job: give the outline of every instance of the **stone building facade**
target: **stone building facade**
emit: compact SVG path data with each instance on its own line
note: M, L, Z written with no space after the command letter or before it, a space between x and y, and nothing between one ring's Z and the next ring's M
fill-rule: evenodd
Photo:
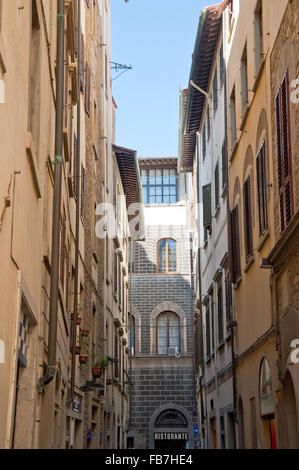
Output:
M196 266L197 280L197 321L200 334L197 339L201 344L197 364L197 390L201 444L202 448L235 448L234 398L233 389L232 342L230 322L232 317L231 286L229 271L228 230L228 215L227 132L225 114L225 66L223 54L223 5L219 4L202 9L195 45L188 89L182 90L182 98L185 102L182 112L182 131L180 157L182 171L187 170L192 171L196 178L198 206L198 253Z
M57 2L45 0L29 0L19 9L16 1L0 2L0 115L1 159L2 169L0 177L0 258L2 266L0 296L0 396L2 405L0 412L0 448L118 448L126 446L126 419L128 395L126 382L127 364L127 336L128 240L129 236L128 201L140 202L141 194L136 153L130 150L124 153L114 149L114 104L112 96L110 34L110 1L69 0L58 4L64 6L64 14L57 15ZM53 319L49 312L51 279L52 215L54 176L54 158L57 50L57 23L64 17L63 139L62 158L62 192L59 218L59 265L57 327L55 331L55 364L49 364L49 326ZM102 214L96 207L103 202L111 202L114 220L118 221L117 232L112 234L109 246L104 237L94 232ZM109 356L109 360L100 378L96 379L92 367ZM114 265L116 278L111 270L107 275L107 266Z
M281 392L278 398L278 410L281 426L280 436L282 448L299 448L299 377L298 362L299 328L299 251L298 243L299 237L299 158L298 150L299 144L299 111L298 88L299 67L298 58L298 31L299 9L298 2L289 1L287 5L271 55L271 92L273 153L275 245L269 256L269 260L272 267L272 288L274 316L278 334L277 342L278 354L278 368L281 385ZM281 179L281 168L283 164L283 179ZM286 187L290 182L290 192ZM278 123L283 122L280 130ZM283 189L284 184L287 190Z
M197 423L195 394L194 371L193 287L193 269L190 264L193 260L193 242L191 242L191 257L190 252L190 239L191 225L188 215L192 193L190 185L191 177L177 176L177 159L154 158L139 160L145 207L145 241L135 241L132 251L132 268L131 281L132 297L130 306L130 322L131 378L132 382L131 389L128 442L136 448L160 448L172 446L177 449L194 448L193 426ZM169 185L169 170L173 175L170 180L173 184L173 199L169 199L169 191L165 190L164 181ZM162 259L164 246L167 253L164 266ZM156 195L152 197L153 189L156 184Z

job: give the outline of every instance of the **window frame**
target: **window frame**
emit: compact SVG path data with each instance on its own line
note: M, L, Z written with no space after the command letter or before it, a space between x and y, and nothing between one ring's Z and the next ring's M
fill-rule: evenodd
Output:
M180 335L181 327L181 320L179 316L175 312L169 311L165 311L160 313L157 317L155 321L156 325L156 354L160 356L163 356L168 355L168 351L170 346L169 343L170 336L169 333L170 333L169 318L171 315L176 317L178 321L178 333L179 331L178 338L178 346L172 346L174 347L178 347L178 352L181 353L181 339ZM158 330L158 320L163 316L167 316L167 353L165 354L159 353Z
M143 192L146 191L146 200L142 200L145 205L170 205L177 204L179 198L179 194L178 174L175 168L164 168L154 167L152 168L147 168L141 169L141 181L145 172L147 180L146 184L141 182L141 184ZM164 174L162 173L166 170L170 171L175 170L175 177L176 181L175 184L165 184L163 181ZM161 176L162 180L161 184L156 184L156 179L157 177L155 173L155 184L150 184L150 176L149 172L152 171L157 171L157 170L161 171ZM150 191L151 188L156 188L161 187L162 188L160 198L161 196L161 202L156 202L157 195L151 196ZM175 202L170 202L170 197L174 197L174 196L170 194L170 188L175 188L176 192L175 194ZM169 188L169 195L164 194L164 188ZM163 199L169 197L169 202L165 202ZM155 202L151 202L151 197L155 197Z
M163 238L158 240L156 248L156 254L157 262L156 267L158 275L159 274L165 274L169 275L178 273L178 257L177 242L175 239L171 238ZM176 248L176 271L169 271L169 261L168 252L169 254L168 248L169 246L168 241L170 240L174 242L175 242ZM159 271L159 243L164 242L162 241L167 241L166 248L166 270L164 273L163 271Z

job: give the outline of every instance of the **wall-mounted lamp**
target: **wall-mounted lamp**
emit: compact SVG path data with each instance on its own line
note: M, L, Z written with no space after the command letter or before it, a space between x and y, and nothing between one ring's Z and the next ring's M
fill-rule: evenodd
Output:
M261 263L260 268L265 269L272 269L272 265L269 260L268 258L262 258L262 259Z

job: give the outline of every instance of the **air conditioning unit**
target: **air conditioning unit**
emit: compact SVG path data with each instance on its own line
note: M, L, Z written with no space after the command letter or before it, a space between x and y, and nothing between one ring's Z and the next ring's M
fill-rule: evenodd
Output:
M179 348L177 347L169 347L168 350L168 355L173 356L178 356L179 354Z

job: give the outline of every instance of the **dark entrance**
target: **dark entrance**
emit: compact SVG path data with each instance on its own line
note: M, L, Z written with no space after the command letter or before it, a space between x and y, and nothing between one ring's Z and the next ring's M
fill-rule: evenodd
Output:
M176 410L170 409L169 410L163 411L157 418L155 422L155 431L154 435L155 449L163 450L168 450L179 451L186 449L189 438L188 431L188 423L186 418L183 414Z

